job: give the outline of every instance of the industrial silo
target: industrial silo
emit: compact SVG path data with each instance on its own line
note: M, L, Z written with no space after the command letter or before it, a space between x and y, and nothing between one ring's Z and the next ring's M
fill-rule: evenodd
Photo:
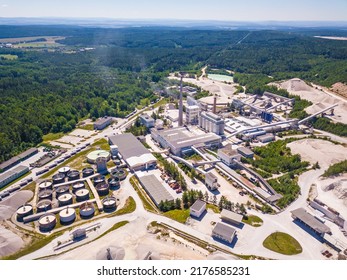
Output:
M81 190L77 190L75 194L76 196L76 200L77 202L81 202L89 199L89 190L85 189L79 189Z
M94 207L93 203L86 202L82 204L81 203L80 210L80 215L82 219L88 219L94 216L95 211L95 207Z
M76 216L76 212L75 209L67 207L67 208L60 211L59 214L60 221L62 225L70 224L71 223L75 220Z
M33 214L33 208L30 204L26 204L18 208L16 212L17 216L17 221L18 221L22 222L24 217L28 216Z
M57 220L55 215L53 214L46 214L40 218L38 222L39 224L40 231L44 232L48 232L52 230L56 225Z

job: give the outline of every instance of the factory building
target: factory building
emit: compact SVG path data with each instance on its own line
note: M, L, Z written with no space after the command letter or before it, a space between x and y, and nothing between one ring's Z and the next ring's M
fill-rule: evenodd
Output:
M102 117L104 118L99 118L94 124L94 130L102 130L104 129L111 124L113 120L112 117Z
M195 105L189 105L185 107L186 109L186 123L189 124L197 124L198 122L198 117L200 109L199 106Z
M224 148L218 150L218 158L227 165L233 167L239 162L241 161L241 156L239 152L237 150L233 149L231 144L229 144L224 147Z
M213 113L209 112L202 112L199 117L199 127L206 131L214 133L218 135L223 135L224 133L224 128L225 124L223 119L219 116Z
M36 148L30 148L24 152L0 164L0 172L6 171L7 170L20 163L20 162L25 160L34 155L38 153L38 149Z
M139 117L141 124L145 126L147 128L151 128L155 126L155 120L147 114L141 114Z
M130 169L135 171L140 170L144 170L152 168L156 166L156 159L141 143L133 134L129 133L124 133L126 134L121 134L109 137L109 145L118 145L118 155L125 160Z
M205 179L205 185L211 190L215 190L219 187L218 180L217 176L212 173L213 172L208 172L207 174L206 172Z
M223 223L218 222L214 228L212 232L212 237L219 239L220 239L229 243L232 243L236 233L236 230L232 227Z
M177 156L184 154L190 153L193 149L191 147L195 145L200 145L208 147L219 147L221 141L221 137L212 133L207 133L200 135L196 135L191 132L185 127L178 127L170 129L164 130L159 131L154 129L151 130L151 135L153 139L161 145L164 149L170 149L171 153Z
M26 166L19 166L11 170L6 172L0 175L0 188L4 187L5 186L13 181L17 179L28 172L29 172L29 168Z
M237 149L237 150L241 156L248 158L253 158L254 154L253 151L252 151L248 148L244 147L240 147L238 148Z
M190 215L193 217L200 218L200 217L206 210L206 202L200 200L196 200L194 204L190 207Z
M156 176L152 174L147 176L138 177L139 181L146 192L150 197L157 207L162 201L164 202L166 201L171 202L175 201L171 194L167 191L160 181L156 178Z
M222 221L227 223L234 224L234 225L239 226L242 222L243 216L234 212L224 209L223 209L221 213L221 217Z
M305 209L301 208L298 208L298 209L291 211L293 219L299 221L307 226L320 236L324 236L324 234L331 234L331 229L319 220L312 215L308 213Z
M275 136L273 134L269 133L267 133L267 134L259 136L256 138L259 142L263 143L267 143L275 140Z

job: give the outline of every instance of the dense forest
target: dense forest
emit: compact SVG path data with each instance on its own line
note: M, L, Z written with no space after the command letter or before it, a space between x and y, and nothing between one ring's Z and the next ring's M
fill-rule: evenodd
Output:
M68 26L0 26L0 38L32 36L66 36L60 42L63 47L47 50L0 48L0 54L8 54L17 55L17 59L9 60L0 57L0 124L2 129L0 133L0 163L30 146L36 145L42 141L42 135L52 132L66 132L72 130L80 120L86 117L97 117L107 115L123 117L140 105L145 106L158 97L153 94L153 85L162 80L170 71L179 70L198 72L202 66L208 64L212 67L230 69L236 71L239 80L251 78L245 84L254 83L248 87L254 90L272 77L276 79L299 77L328 86L338 81L347 82L347 42L319 39L307 34L284 31L241 31L219 30L194 30L174 28L129 28L123 29L87 28ZM79 51L86 47L96 48L89 51ZM297 115L302 112L298 101Z

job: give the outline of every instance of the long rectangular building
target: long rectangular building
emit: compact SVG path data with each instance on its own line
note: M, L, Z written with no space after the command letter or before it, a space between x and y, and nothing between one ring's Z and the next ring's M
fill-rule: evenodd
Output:
M156 177L154 174L146 176L138 177L138 178L141 184L154 203L158 206L162 200L164 202L167 201L171 202L175 200L174 199L172 195L168 192L162 184Z
M306 211L306 210L302 208L298 208L298 209L291 211L293 219L296 219L300 221L306 225L318 234L322 236L326 233L331 233L331 229Z
M194 134L184 127L178 127L174 128L160 131L152 129L151 134L152 138L161 145L164 149L170 149L171 153L177 156L180 156L186 152L191 151L191 147L195 145L201 145L209 147L219 147L221 142L221 137L213 133L207 133L199 135Z
M5 186L13 181L17 179L28 172L29 172L29 168L26 166L18 166L12 170L8 171L3 174L0 175L0 188L4 187Z
M131 133L124 133L126 134L121 134L109 137L109 144L118 146L118 151L121 156L126 162L131 170L137 171L138 170L144 170L152 168L156 166L157 161L156 159L147 148L145 148L141 142Z
M36 148L31 148L18 155L13 157L10 159L0 164L0 172L3 171L5 171L20 163L20 162L25 160L37 153L38 153L38 149Z

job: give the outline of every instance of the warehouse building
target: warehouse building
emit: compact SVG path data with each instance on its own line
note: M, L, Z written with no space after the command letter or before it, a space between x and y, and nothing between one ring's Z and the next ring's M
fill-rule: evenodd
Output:
M143 125L147 128L151 128L155 126L155 120L147 114L141 114L139 117L139 119L142 125Z
M5 186L13 181L17 179L28 172L29 172L29 168L26 166L18 166L12 170L8 171L3 174L0 175L0 188L4 187Z
M102 117L104 118L99 118L94 124L94 130L102 130L104 129L111 124L113 120L112 117Z
M200 200L196 200L194 204L190 207L190 215L193 217L200 218L202 214L206 211L206 204L205 202Z
M248 148L244 147L239 147L238 149L237 147L237 152L238 150L239 154L247 158L253 158L254 154L253 151Z
M36 148L30 148L24 152L0 164L0 172L3 171L5 171L20 163L20 162L25 160L38 153L38 149Z
M154 174L146 176L138 177L139 181L146 192L155 204L157 206L163 201L173 202L174 200L173 196L168 192L162 184L156 177Z
M243 216L234 212L224 209L223 209L221 213L221 217L222 221L227 223L234 224L234 225L239 226L242 222Z
M145 148L141 142L131 133L127 133L123 134L119 134L114 136L109 137L109 145L117 145L118 149L118 154L119 152L121 158L123 158L129 167L133 171L150 169L155 167L157 162L156 159L147 148Z
M232 145L230 144L227 145L221 149L218 150L218 158L227 165L232 167L236 165L238 164L236 163L241 161L241 156L239 152L235 149L232 149Z
M267 133L267 134L259 136L256 138L259 142L263 143L267 143L275 140L275 136L273 134L269 133Z
M171 129L163 130L159 131L154 129L151 130L151 135L153 139L158 143L165 149L170 149L171 153L177 156L181 156L182 154L186 154L192 152L192 146L196 145L210 147L219 147L221 142L221 137L213 133L207 133L199 135L194 134L185 127L177 127Z
M199 127L208 132L210 132L214 133L218 135L222 135L224 134L224 130L225 124L223 119L219 116L211 112L202 112L199 117Z
M232 227L223 223L218 222L214 228L212 232L212 237L219 239L220 239L229 243L232 243L236 233L236 230Z
M207 174L206 172L205 179L205 185L211 190L215 190L219 187L218 180L217 176L212 173L213 172L208 172Z
M324 236L324 234L331 234L331 229L319 220L312 215L308 213L305 209L301 208L298 208L298 209L291 211L293 219L299 221L307 226L320 236Z

